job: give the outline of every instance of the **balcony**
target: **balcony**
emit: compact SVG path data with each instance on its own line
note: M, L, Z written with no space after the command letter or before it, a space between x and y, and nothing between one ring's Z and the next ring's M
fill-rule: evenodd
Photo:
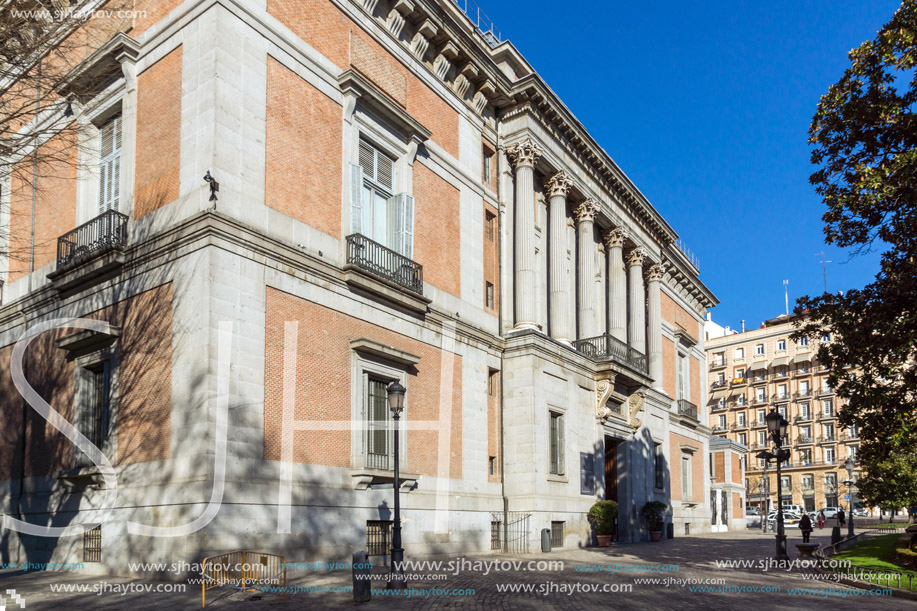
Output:
M751 399L751 405L757 406L766 405L767 405L768 402L766 397L756 397Z
M753 428L757 428L766 427L767 425L766 421L764 420L757 420L752 422L751 427Z
M859 440L859 436L858 431L851 432L847 431L841 432L841 440L848 441Z
M835 393L834 389L829 387L821 387L816 392L816 396L820 398L820 397L833 396Z
M66 292L92 281L96 282L111 277L123 266L128 239L127 228L129 217L114 210L109 210L58 238L57 249L56 270L47 275L58 292Z
M835 443L838 441L834 435L826 435L818 437L818 444L822 445L823 444Z
M344 268L346 281L356 287L420 313L425 313L431 300L423 295L423 270L422 265L360 234L352 234L346 237L347 249L347 260Z
M717 381L713 381L712 385L711 385L713 389L723 388L727 386L727 382L724 380L715 380Z
M811 414L803 414L798 416L794 419L794 423L797 424L805 422L809 422L813 420Z
M787 371L783 370L782 371L776 372L772 375L772 379L774 380L778 380L785 379L789 378L789 374Z
M811 389L807 390L802 390L795 392L793 396L795 400L809 399L814 395Z
M810 366L805 368L799 368L795 369L794 374L795 378L796 377L810 376L812 372Z
M576 351L595 359L609 359L645 374L648 372L647 359L645 355L609 334L575 341L573 345Z
M819 420L828 420L835 419L836 415L834 411L830 411L832 412L824 412L819 415Z
M729 403L729 407L735 409L742 409L748 407L748 403L747 399L742 401L732 401Z
M738 431L747 430L748 428L748 423L746 422L744 423L735 423L731 425L730 430L730 431L734 432Z
M727 431L727 427L722 425L716 425L712 428L712 432L717 433L725 432Z
M753 385L757 384L766 383L767 379L765 375L759 375L757 376L752 376L748 377L748 383Z
M795 441L795 445L799 446L804 445L813 445L813 439L809 436L805 436L799 435Z
M747 384L747 380L744 376L740 378L736 378L732 379L731 384L732 387L743 386Z
M785 402L789 401L790 397L789 393L776 393L772 395L772 402Z
M718 402L710 404L711 408L711 411L719 411L727 409L727 404L724 402Z
M687 417L696 421L698 420L698 410L696 405L684 399L679 399L677 407L679 415ZM725 430L724 426L723 430Z
M719 369L726 367L726 365L725 361L712 361L709 368L711 371Z

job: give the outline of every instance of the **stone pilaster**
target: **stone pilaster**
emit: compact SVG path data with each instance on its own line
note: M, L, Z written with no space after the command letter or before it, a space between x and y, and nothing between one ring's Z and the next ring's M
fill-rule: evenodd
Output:
M595 253L596 247L594 239L594 219L598 209L598 202L590 197L583 202L576 208L577 230L577 257L578 261L577 270L579 339L594 337L599 335L595 312Z
M549 197L549 234L548 245L549 267L549 334L555 339L568 343L574 339L574 318L570 307L571 297L568 287L566 265L567 237L566 196L573 182L571 176L562 170L546 181L545 190Z
M653 380L653 387L662 391L663 384L662 350L661 295L661 283L665 270L661 264L656 264L649 267L647 275L648 307L648 317L647 334L649 375Z
M507 148L507 153L515 168L514 241L514 299L515 329L537 328L536 296L537 278L535 215L534 165L543 150L531 140L528 139Z
M618 227L605 234L605 242L607 249L607 276L609 284L609 302L607 306L608 318L608 330L611 335L622 342L627 344L627 292L626 269L624 264L623 251L624 243L629 237L628 233L624 227Z
M647 254L643 247L637 247L629 252L627 259L630 289L630 297L629 346L646 355L645 304L645 294L642 267Z

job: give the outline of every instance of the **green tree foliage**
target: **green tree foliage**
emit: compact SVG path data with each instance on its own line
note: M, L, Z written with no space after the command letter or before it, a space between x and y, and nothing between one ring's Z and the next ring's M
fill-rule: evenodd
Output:
M795 313L805 315L796 336L820 337L822 329L832 329L834 342L820 346L817 358L831 370L829 382L849 404L839 415L843 425L858 424L862 441L858 457L860 467L878 477L900 468L911 489L917 489L914 464L917 447L917 362L917 138L917 0L906 0L873 41L867 41L849 53L851 65L821 99L809 130L809 142L814 146L811 160L817 168L810 179L827 208L823 216L826 242L858 251L880 250L881 267L873 282L858 291L799 298ZM864 483L869 490L869 501L902 503L902 497L883 498L882 486Z

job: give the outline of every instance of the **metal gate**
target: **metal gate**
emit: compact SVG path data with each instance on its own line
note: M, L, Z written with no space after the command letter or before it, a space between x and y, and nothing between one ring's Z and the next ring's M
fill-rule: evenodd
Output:
M528 538L531 514L523 512L492 512L491 531L491 550L501 550L505 553L528 553Z

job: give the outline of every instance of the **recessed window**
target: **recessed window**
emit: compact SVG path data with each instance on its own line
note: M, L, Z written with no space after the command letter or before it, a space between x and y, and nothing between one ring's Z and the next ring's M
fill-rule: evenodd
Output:
M549 421L550 457L550 473L554 475L563 475L565 472L564 457L564 417L562 413L551 411Z
M84 532L83 545L83 562L91 562L95 563L101 562L102 544L101 524Z
M808 346L808 338L804 336L799 339L798 345L803 347Z
M777 343L777 351L786 351L786 340L778 340Z
M494 301L494 285L490 282L485 282L485 300L486 308L490 309L494 309L495 306Z
M120 204L120 168L122 141L122 119L120 114L106 122L99 130L100 140L99 196L99 214L112 210L118 211Z
M488 395L491 397L496 397L498 392L499 374L499 370L493 369L488 369Z
M414 205L413 198L405 193L394 194L395 160L390 156L366 140L361 139L359 143L359 164L352 164L351 219L353 233L360 234L406 257L411 258L413 249Z
M738 359L744 359L744 348L736 348L735 351L735 358Z
M561 521L551 521L551 542L552 548L558 547L562 547L564 542L564 528L565 522Z
M493 161L494 153L486 147L483 149L482 162L482 179L484 183L488 185L492 183L493 167Z
M367 383L366 398L366 411L367 425L366 432L365 461L367 467L386 470L392 468L390 459L391 447L389 436L389 428L390 411L388 406L387 389L389 381L369 376Z
M827 343L831 341L831 333L829 332L825 332L822 334L821 341L823 343Z
M492 212L485 210L484 217L485 238L490 242L494 242L496 234L496 216Z
M496 471L496 456L490 456L488 460L488 471L489 475L495 475Z
M111 382L112 376L110 359L104 359L81 368L79 381L80 387L79 391L80 399L78 429L93 444L101 450L108 437L110 414ZM89 466L93 463L85 452L79 451L77 462L79 466Z
M757 344L755 348L755 354L758 355L764 355L765 353L765 349L764 344Z
M681 482L682 500L686 500L690 497L691 471L691 455L683 454L681 458Z
M663 446L659 443L654 443L654 472L655 488L660 490L664 488L665 476L665 460Z

